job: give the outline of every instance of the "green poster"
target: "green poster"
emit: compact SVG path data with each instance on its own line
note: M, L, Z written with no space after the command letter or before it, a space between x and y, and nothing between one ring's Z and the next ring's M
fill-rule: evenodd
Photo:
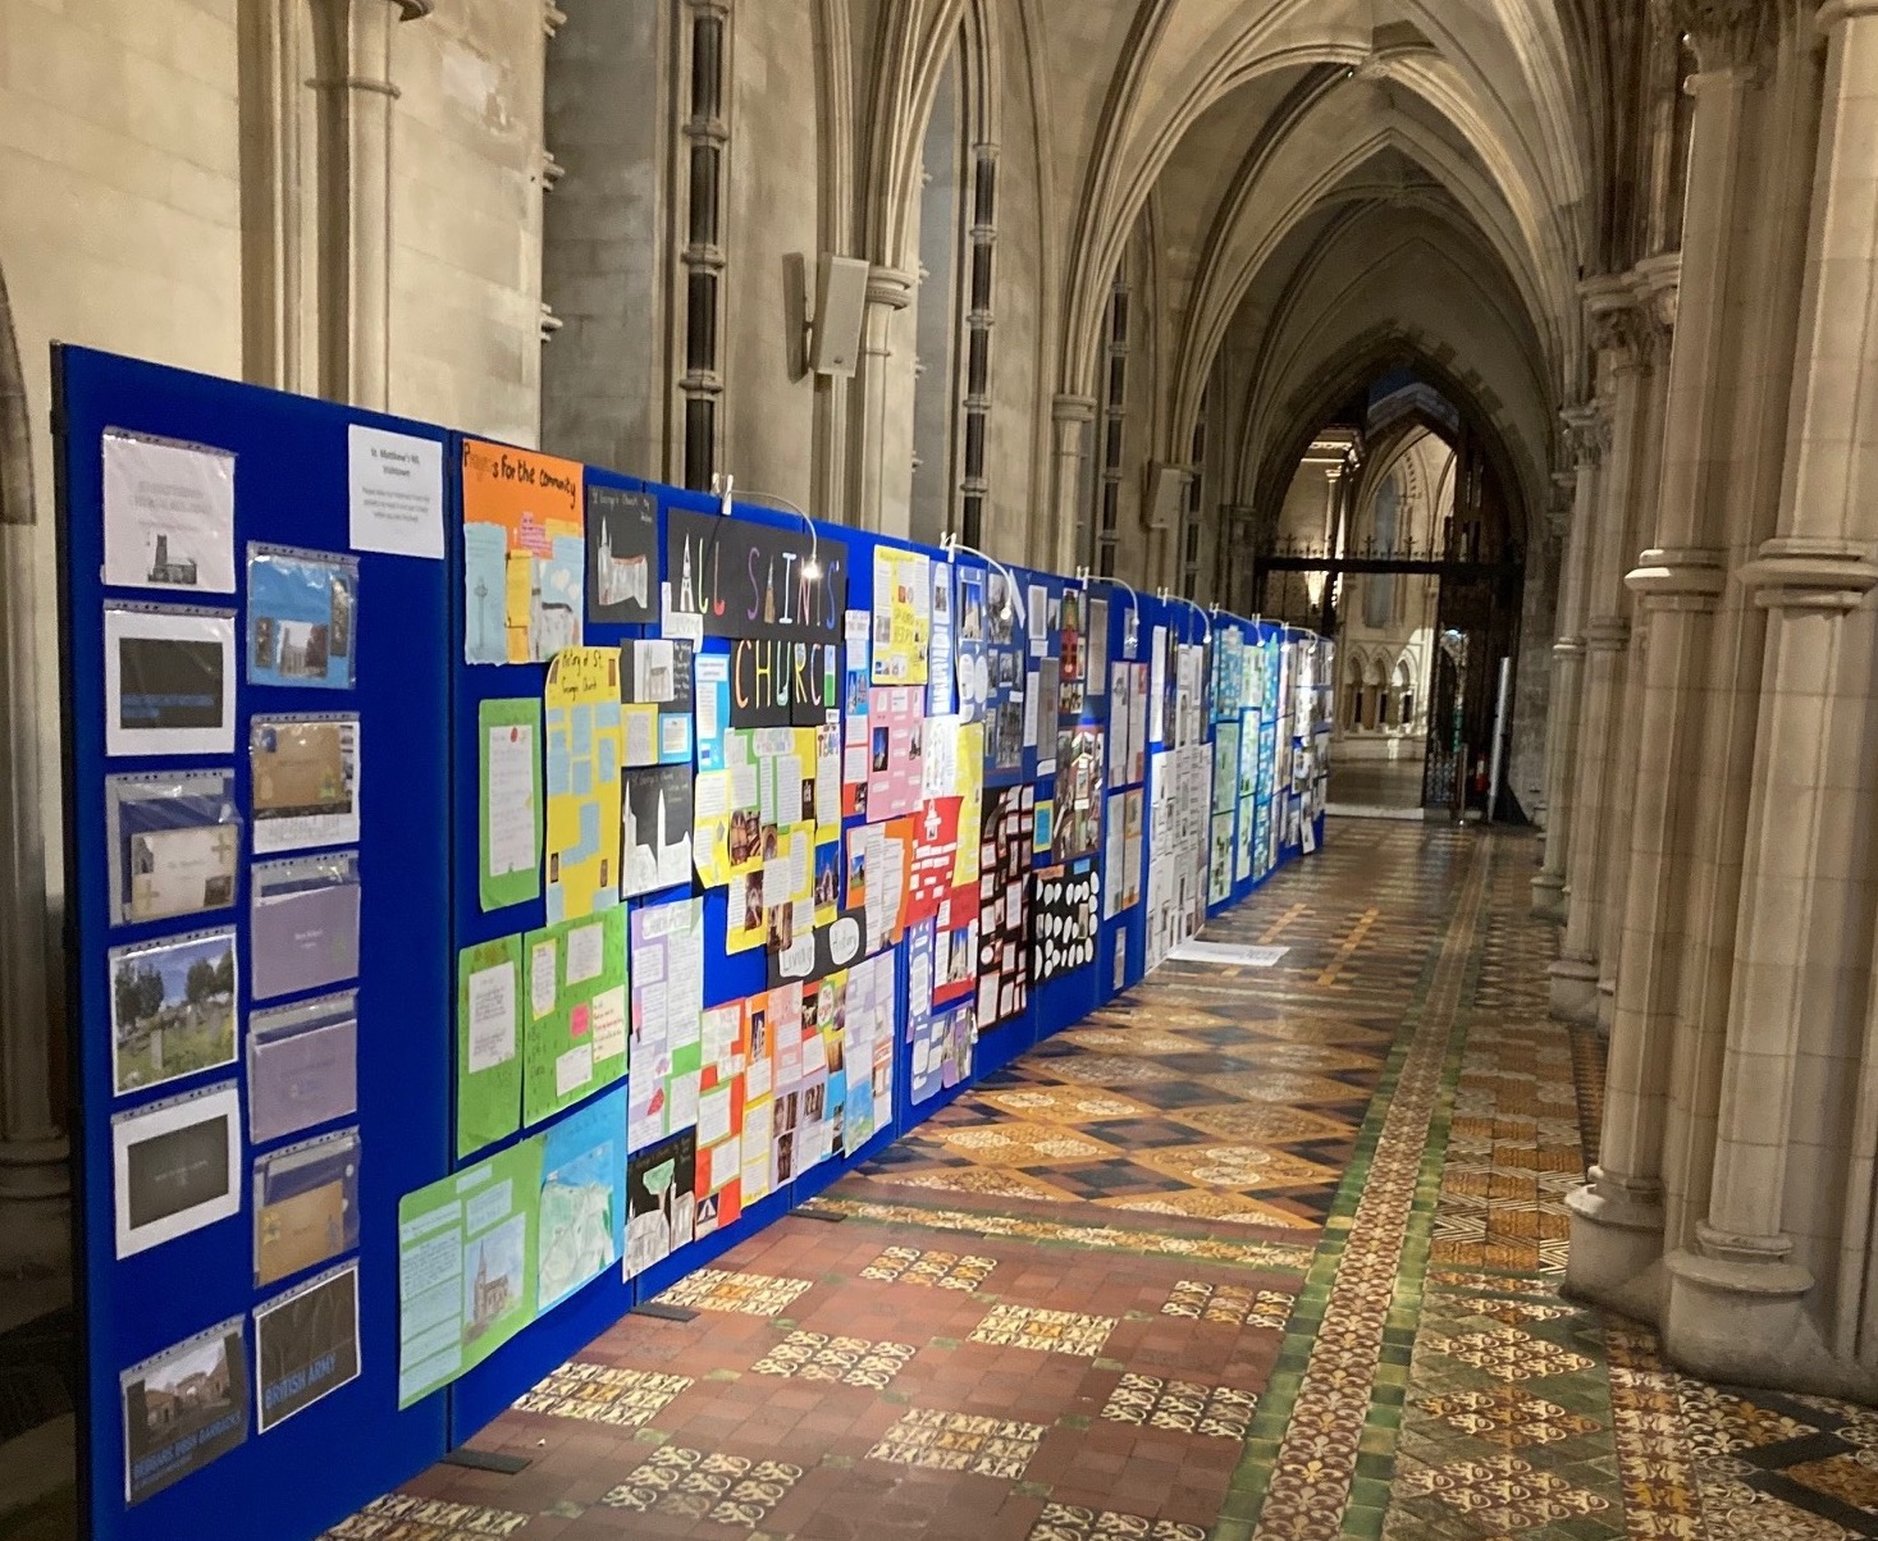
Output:
M533 1321L536 1307L538 1201L544 1141L536 1136L438 1182L404 1195L399 1202L399 1408L404 1409L464 1374Z
M522 958L524 1042L523 1123L533 1125L625 1076L627 1065L627 994L626 909L618 907L591 916L562 922L525 935Z
M538 698L483 700L478 709L479 813L479 892L481 908L487 912L535 899L540 893L543 803L542 792L542 701Z
M467 948L459 952L457 1011L457 1158L461 1160L515 1132L520 1126L521 1082L522 938L519 934Z

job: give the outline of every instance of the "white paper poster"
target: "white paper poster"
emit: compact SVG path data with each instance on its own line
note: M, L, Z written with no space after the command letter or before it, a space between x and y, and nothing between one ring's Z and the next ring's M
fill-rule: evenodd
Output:
M238 1083L232 1081L114 1117L112 1127L117 1258L122 1259L240 1212L239 1172L241 1149Z
M235 458L229 451L137 436L116 429L103 434L104 582L109 585L199 593L233 593L235 588L234 542Z
M442 442L354 424L348 430L350 544L357 550L435 559L444 557Z

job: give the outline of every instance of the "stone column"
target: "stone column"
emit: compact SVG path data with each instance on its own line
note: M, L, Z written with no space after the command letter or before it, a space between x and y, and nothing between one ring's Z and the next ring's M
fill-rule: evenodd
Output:
M1574 495L1566 541L1559 611L1559 633L1553 652L1547 755L1546 819L1543 866L1531 882L1533 915L1561 922L1566 919L1567 861L1574 819L1576 758L1579 735L1584 654L1583 609L1589 559L1594 542L1600 460L1609 438L1609 422L1595 400L1566 410L1563 416L1575 450Z
M315 0L313 12L319 73L311 83L319 95L319 286L320 390L330 398L373 409L386 409L389 396L391 137L392 104L400 93L390 79L391 32L395 23L429 15L435 0Z
M866 287L863 337L858 384L861 419L856 456L855 496L850 511L862 529L883 531L883 494L892 351L892 327L895 316L909 306L915 282L913 275L876 264L871 268ZM905 534L906 512L903 508L896 533Z
M1607 802L1613 721L1629 627L1621 612L1622 576L1631 562L1622 549L1631 497L1642 405L1642 372L1637 319L1628 280L1613 274L1585 285L1586 304L1596 341L1612 427L1612 446L1604 464L1584 601L1586 658L1575 769L1570 844L1567 854L1567 917L1560 958L1549 967L1552 1014L1564 1020L1592 1026L1597 1020L1598 949L1602 925L1601 899L1606 829L1601 819Z
M1604 824L1606 842L1601 871L1597 1001L1598 1026L1608 1034L1613 1020L1630 853L1630 827L1642 741L1639 734L1645 629L1638 623L1634 598L1622 580L1645 545L1653 545L1661 483L1669 385L1669 356L1676 320L1680 256L1671 254L1640 263L1632 275L1645 359L1644 417L1638 445L1636 477L1619 547L1620 573L1617 610L1630 624L1615 688Z
M0 274L0 558L10 576L0 587L0 889L6 919L0 927L0 1274L61 1272L69 1249L69 1154L52 1095L53 959L49 944L39 733L49 716L41 711L33 582L35 505L27 402L5 283Z
M1690 875L1691 810L1698 797L1704 726L1703 698L1712 667L1714 616L1724 579L1715 466L1724 464L1730 427L1725 372L1737 195L1743 184L1742 133L1751 39L1699 26L1693 17L1689 28L1705 70L1688 83L1696 100L1683 238L1680 295L1669 368L1661 489L1652 542L1625 581L1637 597L1639 630L1645 636L1636 695L1640 744L1628 833L1628 871L1617 930L1618 959L1600 1159L1587 1184L1566 1195L1573 1232L1566 1279L1573 1293L1650 1321L1659 1317L1665 1280L1659 1264L1664 1244L1663 1160Z
M1053 571L1072 572L1089 562L1090 554L1078 548L1079 513L1081 508L1082 462L1093 450L1087 431L1098 409L1094 398L1060 393L1052 401L1053 445L1053 519L1041 529L1033 525L1031 559L1034 564Z
M1868 818L1874 778L1865 741L1873 710L1873 662L1878 633L1867 598L1878 579L1878 222L1873 218L1878 120L1878 0L1827 0L1817 18L1829 41L1779 530L1740 575L1768 616L1735 964L1727 1028L1720 1116L1706 1222L1696 1225L1696 1247L1669 1254L1664 1340L1676 1361L1714 1378L1870 1397L1878 1391L1878 1373L1832 1351L1819 1318L1833 1303L1814 1281L1837 1267L1846 1173L1852 1162L1859 1062L1871 1053L1867 1016L1873 908L1858 832Z

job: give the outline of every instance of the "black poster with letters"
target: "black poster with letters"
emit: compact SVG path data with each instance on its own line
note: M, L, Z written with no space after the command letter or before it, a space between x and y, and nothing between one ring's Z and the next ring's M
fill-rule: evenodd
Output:
M656 500L649 494L590 484L586 487L586 524L589 619L595 622L627 624L653 622L658 620L660 576Z
M734 729L781 726L822 727L829 711L840 707L837 644L830 643L741 638L731 644L729 726Z
M120 721L125 728L149 729L216 728L222 725L225 650L216 641L158 637L123 637L119 642L121 693Z
M845 543L811 536L807 529L778 529L744 520L673 509L667 521L666 575L671 587L671 613L701 616L704 636L840 643L848 589L848 552Z
M262 1433L356 1378L359 1372L357 1265L352 1263L308 1283L254 1312L260 1395L257 1418Z

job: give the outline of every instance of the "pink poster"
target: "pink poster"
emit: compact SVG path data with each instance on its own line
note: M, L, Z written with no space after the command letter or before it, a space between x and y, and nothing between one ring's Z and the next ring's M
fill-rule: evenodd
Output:
M926 691L909 685L872 688L868 716L870 731L867 818L875 822L915 813L921 805Z

